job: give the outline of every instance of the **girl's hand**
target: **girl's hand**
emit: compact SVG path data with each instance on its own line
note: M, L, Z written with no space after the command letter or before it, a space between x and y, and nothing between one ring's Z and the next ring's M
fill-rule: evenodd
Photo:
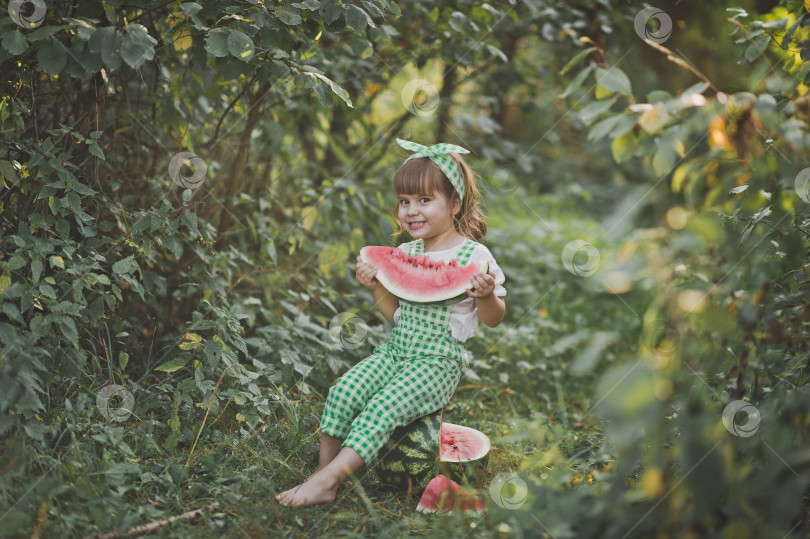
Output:
M468 289L467 293L469 297L478 298L484 298L493 293L495 286L495 275L491 272L485 274L481 272L471 277L471 285L475 290Z
M358 254L357 258L356 275L359 282L364 286L368 288L375 288L382 285L375 276L377 274L378 268L371 264L363 262Z

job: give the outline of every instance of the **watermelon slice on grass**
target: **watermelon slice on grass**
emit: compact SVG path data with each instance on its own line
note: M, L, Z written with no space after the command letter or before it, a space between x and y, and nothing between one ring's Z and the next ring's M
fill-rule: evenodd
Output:
M466 290L471 288L470 278L479 272L488 273L488 262L475 263L471 262L463 266L454 259L448 263L441 261L435 261L425 254L411 257L398 248L379 246L364 246L360 252L361 261L372 264L378 268L376 277L386 290L398 298L413 302L426 303L455 302L467 298Z
M398 427L386 444L379 452L374 468L381 483L386 487L406 491L410 481L412 494L419 495L432 479L441 474L454 481L476 487L481 487L486 472L491 445L488 437L478 430L451 423L442 422L443 409L440 409L405 426Z
M438 475L429 482L423 493L417 506L417 511L428 512L445 512L457 509L469 513L480 515L485 509L485 505L480 496L472 491L463 489L459 484L443 475Z

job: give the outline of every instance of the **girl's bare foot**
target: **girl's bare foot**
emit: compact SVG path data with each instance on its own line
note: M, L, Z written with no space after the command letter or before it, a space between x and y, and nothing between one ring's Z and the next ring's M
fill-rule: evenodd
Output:
M316 472L307 481L293 488L276 495L277 501L283 505L288 506L305 506L325 503L334 501L339 484L330 478Z

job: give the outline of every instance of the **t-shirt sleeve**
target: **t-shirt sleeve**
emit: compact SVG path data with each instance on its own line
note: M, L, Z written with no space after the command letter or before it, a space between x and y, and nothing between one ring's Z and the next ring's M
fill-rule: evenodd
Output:
M505 274L495 260L492 254L487 247L480 245L474 253L475 259L477 261L487 260L489 262L488 271L492 273L495 277L495 285L494 294L497 296L504 296L508 293L503 285L505 281Z

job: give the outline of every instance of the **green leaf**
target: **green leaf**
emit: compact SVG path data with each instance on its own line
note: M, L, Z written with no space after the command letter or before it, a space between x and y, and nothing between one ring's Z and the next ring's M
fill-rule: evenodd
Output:
M135 68L140 67L145 61L154 59L154 45L157 44L157 40L149 35L148 31L143 25L137 24L129 24L123 37L120 48L120 53L123 60L130 66Z
M15 29L13 31L5 33L2 40L2 47L12 55L18 55L23 53L28 48L28 42L24 35L19 30Z
M54 38L52 38L40 45L37 55L38 62L44 71L53 76L58 75L61 70L66 66L68 56L66 48Z
M32 280L36 285L39 281L43 270L43 261L38 258L34 258L31 263L32 275Z
M123 36L111 27L106 27L99 30L97 33L103 30L109 30L102 34L101 41L101 56L105 66L111 70L117 69L122 64L121 47Z
M11 183L16 185L19 181L14 165L10 162L6 160L0 160L0 176L10 181Z
M331 24L337 20L342 13L340 6L339 0L324 0L319 9L319 13L325 24Z
M127 365L129 360L129 356L127 352L123 351L119 352L118 360L119 366L122 372L125 371Z
M673 149L664 145L661 145L654 155L652 164L655 172L661 177L665 176L671 171L675 164L677 159L677 155Z
M196 14L204 8L201 5L195 2L183 2L180 6L181 10L185 15L190 17Z
M355 55L359 57L364 59L370 57L373 53L373 49L371 43L367 40L356 36L352 36L349 40L349 45Z
M635 116L631 116L624 114L617 115L609 116L603 120L595 124L590 130L588 136L588 141L597 141L609 135L612 139L624 134L632 129L636 123Z
M155 368L157 369L155 370L172 373L184 367L190 361L190 357L186 356L179 356Z
M366 26L372 23L366 12L361 8L355 5L350 5L345 14L347 26L351 31L357 35L359 35L365 30Z
M614 99L609 99L598 101L594 101L590 103L579 112L578 116L583 123L589 125L595 121L600 116L604 113L610 110L615 101L615 97Z
M614 92L618 92L627 95L632 95L631 83L629 79L623 71L617 67L613 67L608 69L596 67L596 77L597 83L605 89Z
M614 139L611 145L611 151L614 159L618 164L626 161L632 157L637 143L635 134L631 131L630 131L625 134Z
M39 290L41 294L51 299L56 299L56 292L54 288L50 285L45 283L43 283L39 286Z
M765 35L755 38L753 41L747 48L744 55L747 62L753 62L763 54L767 49L771 39L769 35Z
M178 345L180 349L187 350L193 350L202 346L202 338L198 333L189 332L182 338L180 344Z
M32 420L32 421L25 423L23 427L27 435L31 438L40 442L44 441L45 427L40 423Z
M50 26L43 26L39 28L28 34L27 38L29 42L33 42L41 40L50 37L64 29L69 27L65 25L58 25L54 26L48 25Z
M223 57L228 56L228 38L229 30L226 28L217 28L212 30L211 30L206 38L205 46L205 50L216 57Z
M290 70L288 66L282 62L276 60L272 60L269 64L269 69L272 75L280 79L286 78L290 74Z
M327 83L333 92L335 94L339 97L351 108L353 108L352 102L346 90L336 83L327 77L321 74L312 72L305 72L300 75L308 75L315 78L319 79Z
M806 12L800 15L796 20L794 24L788 29L784 35L781 45L782 49L787 49L797 29L803 22L807 14Z
M78 343L78 331L75 324L73 318L69 317L62 317L59 321L59 325L62 329L64 336L68 338L68 340L76 346Z
M114 273L119 274L130 274L136 269L136 265L133 261L135 255L131 255L127 257L114 263L112 268Z
M291 26L300 25L303 21L300 12L297 8L290 6L282 5L276 8L276 14L281 21L285 24Z
M49 260L51 267L57 267L63 269L65 269L64 259L61 256L53 255L49 258Z
M26 262L24 258L18 255L13 255L9 260L7 264L9 271L13 271L22 267L26 265Z
M92 141L89 145L88 149L91 154L105 161L105 156L103 152L96 141Z
M253 56L255 49L252 39L241 31L235 30L232 29L227 39L227 44L229 52L235 57L243 61L248 61Z
M597 48L595 47L591 47L581 51L577 54L570 60L566 64L558 74L563 75L585 58L589 54Z
M314 90L319 101L324 107L328 108L332 108L334 104L333 95L331 90L327 84L319 82L314 86Z
M561 98L565 99L581 86L584 81L594 69L594 65L591 64L580 72L574 78L569 84L564 91L560 96Z

